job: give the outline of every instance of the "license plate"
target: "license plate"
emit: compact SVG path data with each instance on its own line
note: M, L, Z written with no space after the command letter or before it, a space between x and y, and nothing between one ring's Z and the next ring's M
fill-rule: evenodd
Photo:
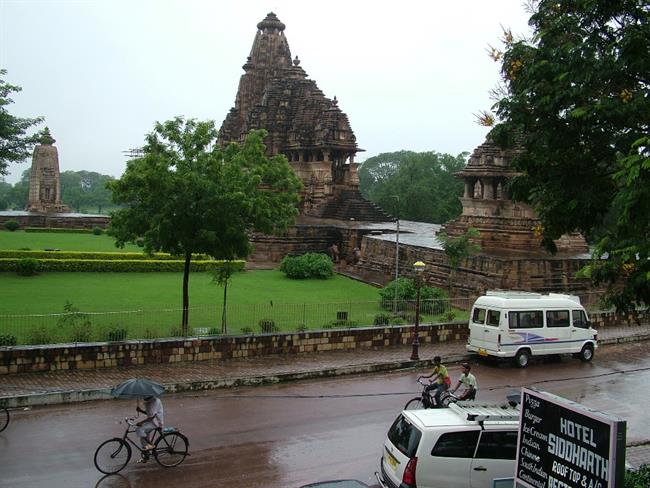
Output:
M398 469L397 468L398 462L394 456L387 451L386 450L386 455L385 457L388 463L392 468L394 470Z
M478 351L478 355L483 356L488 356L488 352L484 349L483 348L479 348Z

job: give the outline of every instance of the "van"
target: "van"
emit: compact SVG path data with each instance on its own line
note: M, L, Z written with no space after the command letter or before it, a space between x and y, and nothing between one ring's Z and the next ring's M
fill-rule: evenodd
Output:
M495 480L511 481L509 486L513 486L520 410L517 406L503 405L476 405L468 402L464 404L452 404L447 408L436 409L404 410L393 423L388 432L380 462L380 472L374 473L381 488L493 488Z
M469 322L469 336L466 349L481 356L492 356L498 358L513 358L517 366L523 368L527 366L531 356L570 353L586 362L592 360L597 346L597 331L591 327L587 314L578 297L569 295L552 293L544 295L536 293L504 291L488 291L486 295L479 297L472 307Z

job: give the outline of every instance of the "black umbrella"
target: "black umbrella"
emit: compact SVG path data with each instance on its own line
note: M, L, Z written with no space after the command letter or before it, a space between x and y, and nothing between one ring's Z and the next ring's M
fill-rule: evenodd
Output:
M153 381L143 378L132 378L121 383L111 390L111 395L115 398L120 398L124 399L129 398L141 398L149 396L159 396L165 392L165 387Z

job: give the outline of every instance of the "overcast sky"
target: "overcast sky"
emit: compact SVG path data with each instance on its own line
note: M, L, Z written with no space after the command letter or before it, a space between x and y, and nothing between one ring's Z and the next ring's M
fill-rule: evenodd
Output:
M358 155L357 162L384 152L401 150L434 151L455 154L471 150L482 143L488 130L476 124L474 114L493 105L488 92L498 83L498 65L487 56L488 44L500 46L501 26L510 27L515 34L528 34L527 13L521 0L476 0L376 1L251 0L229 1L209 0L0 0L0 67L8 70L5 80L23 88L8 109L16 116L44 116L58 147L61 171L84 169L120 177L127 161L122 151L142 145L144 135L152 129L154 122L178 116L215 120L218 128L233 105L242 67L250 51L258 23L272 10L286 26L285 33L293 56L298 55L307 74L329 98L338 97L340 108L347 114L360 147L367 151ZM7 182L15 183L31 161L11 165Z

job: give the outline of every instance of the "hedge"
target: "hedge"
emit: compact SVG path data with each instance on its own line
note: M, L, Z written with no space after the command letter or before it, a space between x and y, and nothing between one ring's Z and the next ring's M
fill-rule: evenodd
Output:
M95 259L91 260L75 259L39 259L39 272L165 272L178 272L184 270L184 261L178 260L105 260ZM191 261L191 271L205 271L218 269L224 261L208 260ZM0 271L18 271L21 259L9 258L0 258ZM239 270L244 269L245 261L235 261Z
M32 250L28 251L24 250L0 250L0 258L17 258L56 259L81 260L126 260L130 261L139 260L170 260L179 261L179 257L164 253L155 253L150 256L141 252L98 252L76 251L48 251ZM201 260L211 260L207 255L199 254L195 254L192 259Z
M37 232L60 233L93 233L93 228L60 228L38 227L27 227L23 230L26 232Z

